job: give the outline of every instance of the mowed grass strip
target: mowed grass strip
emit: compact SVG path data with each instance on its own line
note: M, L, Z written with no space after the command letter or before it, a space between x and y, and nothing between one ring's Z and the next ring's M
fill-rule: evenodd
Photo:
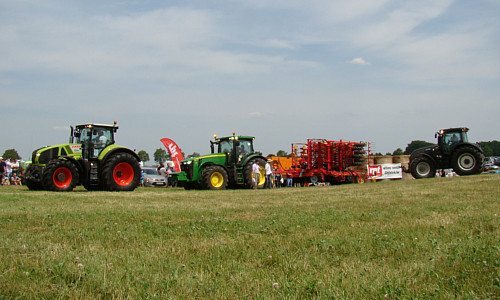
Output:
M399 298L445 299L449 298L494 299L500 296L499 268L500 264L500 175L480 175L476 176L372 183L324 187L290 188L266 190L186 191L181 189L141 188L129 193L88 192L80 188L70 193L34 192L22 187L0 187L0 298L63 298L128 299L151 298L283 299L334 298L344 299Z

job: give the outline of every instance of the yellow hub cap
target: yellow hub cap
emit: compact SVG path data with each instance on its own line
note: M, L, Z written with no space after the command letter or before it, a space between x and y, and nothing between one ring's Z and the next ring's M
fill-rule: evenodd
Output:
M219 172L215 172L211 175L210 179L211 185L216 188L221 187L224 181L222 174Z

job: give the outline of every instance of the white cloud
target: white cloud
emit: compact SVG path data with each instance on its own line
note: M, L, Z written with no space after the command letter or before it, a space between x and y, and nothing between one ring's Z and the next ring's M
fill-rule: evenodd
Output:
M366 61L361 57L357 57L359 58L355 58L350 61L347 62L351 64L364 65L371 65L371 63Z
M248 113L248 116L251 118L260 118L264 115L263 114L262 112L252 112Z

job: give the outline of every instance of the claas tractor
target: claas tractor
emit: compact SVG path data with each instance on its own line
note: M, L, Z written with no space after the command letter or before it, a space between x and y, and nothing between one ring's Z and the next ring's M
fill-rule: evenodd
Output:
M437 139L437 145L433 145L415 150L410 156L409 169L414 178L418 179L423 178L430 178L436 176L436 170L452 169L459 175L466 175L479 174L484 170L485 158L483 151L480 146L469 142L467 134L469 128L452 128L439 130L435 135Z
M115 121L113 125L97 124L84 124L71 127L71 131L69 143L40 148L33 151L31 164L26 168L25 180L27 187L31 190L71 191L78 185L83 185L87 190L126 191L133 191L140 183L141 170L138 155L132 150L115 144L114 135L118 128Z
M250 188L254 187L254 180L252 172L252 166L255 161L260 167L259 182L256 183L257 188L263 188L265 181L264 171L266 160L264 157L254 152L253 143L254 137L250 136L235 136L234 132L232 136L218 138L214 135L215 141L210 141L211 145L211 154L184 160L180 162L181 171L172 173L171 174L173 180L177 180L185 189L199 189L220 190L228 188Z

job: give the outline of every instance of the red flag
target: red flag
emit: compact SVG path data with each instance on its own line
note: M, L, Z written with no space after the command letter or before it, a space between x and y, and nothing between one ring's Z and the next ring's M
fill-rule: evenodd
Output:
M167 149L169 153L174 164L175 169L176 173L181 171L180 166L180 161L182 161L183 160L183 156L181 151L177 144L172 140L167 138L164 138L160 140L164 145Z

